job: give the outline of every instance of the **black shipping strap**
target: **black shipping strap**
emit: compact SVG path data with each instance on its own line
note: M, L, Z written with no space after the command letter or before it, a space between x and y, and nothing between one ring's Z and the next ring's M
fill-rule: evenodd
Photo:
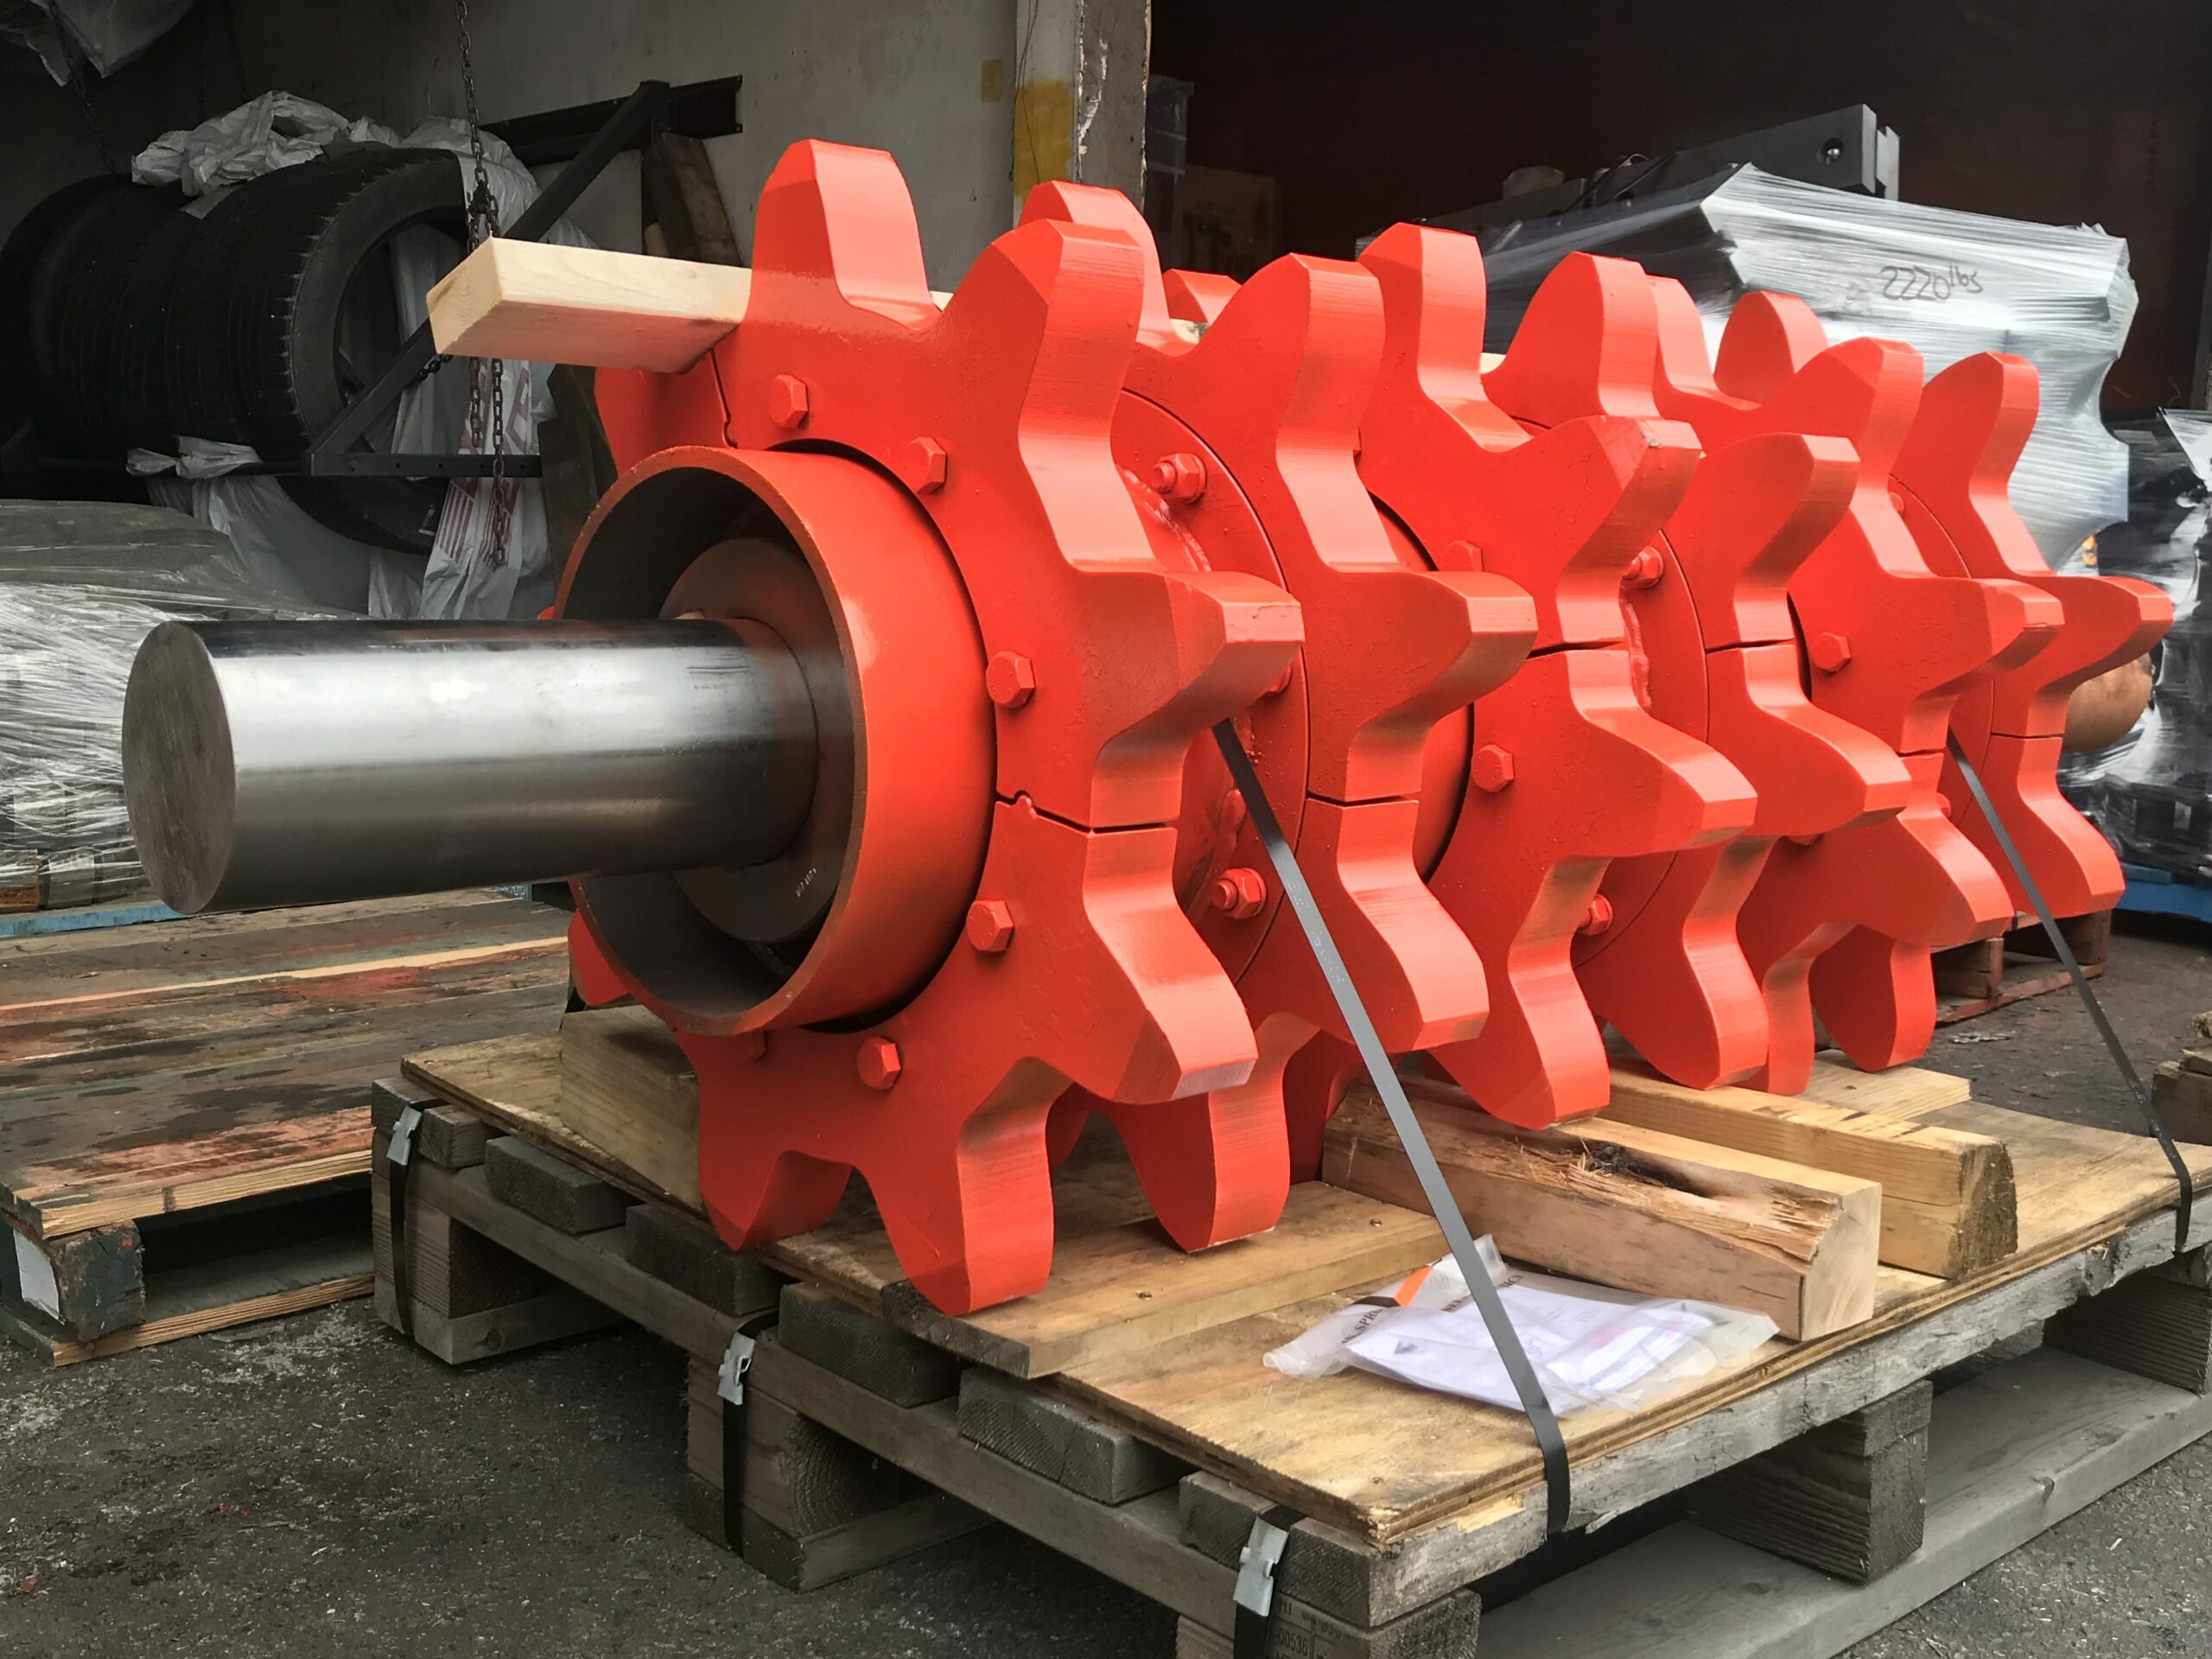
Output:
M2191 1229L2194 1179L2168 1128L2062 932L2048 905L1979 775L1954 734L1949 739L1950 752L1976 804L2019 881L2058 960L2063 963L2146 1124L2178 1179L2176 1252L2186 1249Z
M731 1550L742 1549L745 1452L745 1381L756 1351L759 1334L777 1320L777 1310L772 1307L739 1320L721 1362L717 1376L717 1391L721 1402L721 1461L724 1539Z
M1570 1523L1570 1477L1563 1433L1463 1217L1318 907L1232 722L1224 721L1214 728L1217 742L1249 810L1249 817L1389 1116L1535 1433L1545 1468L1548 1533L1560 1535Z
M389 1138L386 1153L388 1208L387 1218L397 1319L401 1333L411 1340L415 1332L409 1266L409 1242L406 1229L408 1186L416 1135L423 1116L420 1106L409 1104L401 1110Z
M1255 1518L1249 1541L1242 1551L1234 1594L1232 1659L1264 1659L1271 1624L1275 1588L1274 1577L1287 1544L1291 1530L1302 1517L1295 1509L1279 1505Z

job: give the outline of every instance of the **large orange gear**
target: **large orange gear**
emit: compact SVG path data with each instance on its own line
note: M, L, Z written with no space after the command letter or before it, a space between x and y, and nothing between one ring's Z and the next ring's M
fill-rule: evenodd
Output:
M1205 329L1195 340L1177 328L1147 225L1125 196L1078 185L1044 184L1029 193L1025 217L1119 228L1147 251L1144 314L1114 433L1117 457L1199 566L1238 569L1281 582L1302 604L1306 639L1290 676L1238 722L1240 733L1384 1045L1401 1052L1472 1038L1488 1010L1483 969L1473 946L1421 880L1441 826L1421 819L1425 758L1440 721L1456 727L1463 773L1468 706L1521 664L1535 628L1533 607L1520 589L1494 575L1430 569L1402 537L1392 538L1357 472L1359 421L1375 380L1384 328L1377 283L1357 264L1292 257L1275 261L1245 284L1177 283L1176 302ZM1273 1224L1288 1186L1281 1080L1294 1055L1319 1033L1349 1039L1307 941L1286 909L1259 842L1208 737L1188 763L1178 886L1197 924L1237 982L1254 1024L1261 1058L1249 1081L1211 1093L1203 1121L1187 1110L1072 1096L1070 1110L1102 1109L1121 1129L1169 1233L1190 1249Z
M962 1313L1040 1287L1052 1258L1047 1113L1071 1082L1113 1102L1170 1102L1243 1080L1257 1054L1236 990L1178 904L1173 874L1186 751L1208 728L1257 700L1288 666L1300 634L1295 602L1259 576L1193 566L1166 525L1147 519L1114 463L1109 433L1145 302L1144 262L1126 234L1090 226L1032 222L997 239L941 310L930 296L910 200L888 156L812 143L789 150L762 193L747 320L706 361L681 377L605 376L601 402L617 454L635 463L588 525L559 601L564 614L749 614L764 606L809 674L826 760L810 824L771 880L713 872L579 882L583 924L621 982L674 1026L700 1077L702 1196L723 1236L743 1245L819 1225L858 1169L912 1281L941 1308Z

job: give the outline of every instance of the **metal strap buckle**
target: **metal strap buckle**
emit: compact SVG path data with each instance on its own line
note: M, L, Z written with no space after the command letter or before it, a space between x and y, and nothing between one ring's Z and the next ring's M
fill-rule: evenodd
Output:
M396 1121L389 1140L387 1153L387 1164L404 1167L411 1162L412 1141L423 1118L423 1111L419 1106L410 1104L403 1109Z
M1239 1569L1233 1597L1236 1605L1264 1620L1270 1615L1274 1588L1274 1574L1283 1555L1290 1535L1287 1529L1262 1516L1255 1518L1249 1537L1240 1554Z
M729 1405L742 1406L745 1398L744 1379L752 1364L757 1344L755 1338L741 1329L734 1333L718 1369L718 1395Z

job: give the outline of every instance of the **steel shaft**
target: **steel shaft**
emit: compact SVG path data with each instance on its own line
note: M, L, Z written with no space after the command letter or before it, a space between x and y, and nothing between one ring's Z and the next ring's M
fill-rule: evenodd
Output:
M487 885L750 864L774 856L796 834L813 795L817 766L814 711L798 665L774 632L750 622L657 621L471 624L347 622L167 623L149 635L134 664L123 716L126 802L142 859L159 897L181 912L338 901Z

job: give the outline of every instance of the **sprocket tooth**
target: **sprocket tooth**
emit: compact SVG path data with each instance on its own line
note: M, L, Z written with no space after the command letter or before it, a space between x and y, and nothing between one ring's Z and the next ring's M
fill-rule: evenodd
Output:
M1929 948L1861 927L1850 932L1813 963L1810 977L1811 999L1832 1041L1862 1071L1881 1071L1924 1055L1936 1027L1937 1011Z
M1751 833L1770 837L1814 836L1894 815L1907 806L1913 791L1911 774L1897 753L1864 729L1814 706L1802 693L1795 644L1778 643L1719 650L1707 655L1708 696L1713 716L1709 737L1722 752L1734 758L1752 785L1758 802Z
M1707 454L1667 531L1696 603L1698 630L1707 650L1794 639L1788 595L1788 581L1838 525L1857 486L1858 457L1844 440L1776 432L1751 438Z
M1283 1096L1283 1069L1313 1032L1303 1020L1280 1016L1262 1022L1258 1033L1260 1060L1246 1082L1160 1105L1100 1103L1095 1107L1112 1122L1124 1142L1147 1200L1172 1239L1185 1250L1198 1250L1269 1229L1281 1217L1292 1175Z
M1538 284L1502 361L1483 372L1491 398L1522 421L1550 428L1592 414L1659 419L1651 395L1658 344L1658 322L1649 280L1643 268L1629 261L1577 251L1569 254Z
M1139 251L1143 269L1143 293L1139 321L1138 338L1154 340L1173 337L1173 321L1155 244L1147 221L1127 195L1118 190L1060 181L1041 181L1025 194L1020 222L1065 222L1116 232L1127 238Z
M1714 365L1714 379L1719 387L1732 397L1758 404L1774 400L1788 381L1829 347L1825 329L1810 307L1797 296L1755 290L1742 296L1732 308Z
M895 160L887 152L817 141L804 141L787 148L762 188L754 226L755 281L770 273L779 281L826 282L847 304L914 325L934 321L936 314L912 198Z
M1173 319L1205 328L1216 321L1240 287L1235 279L1223 274L1178 270L1166 272L1164 281L1169 310Z
M1052 1186L1046 1133L1050 1108L1046 1103L986 1109L969 1118L949 1144L932 1141L899 1160L881 1161L866 1172L885 1230L909 1280L934 1306L956 1317L1042 1289L1049 1278L1053 1246Z
M1769 1024L1763 991L1744 954L1737 932L1737 916L1764 866L1772 842L1764 837L1742 836L1732 842L1676 853L1665 878L1614 943L1601 935L1596 949L1576 958L1576 971L1592 1009L1615 1027L1643 1058L1669 1077L1694 1088L1713 1088L1746 1077L1765 1060Z
M1281 1085L1289 1147L1291 1179L1295 1182L1320 1179L1323 1135L1351 1085L1368 1074L1357 1050L1348 1040L1321 1032L1297 1051L1285 1068Z
M2062 742L2060 735L2022 738L1991 734L1977 761L1978 773L2000 819L2036 880L2038 893L2054 916L2081 916L2111 908L2123 894L2127 881L2118 855L2096 826L2070 804L2060 791L2057 773ZM2028 914L2034 906L1950 754L1945 754L1943 794L1955 825L1990 862L2005 882L2015 913Z

